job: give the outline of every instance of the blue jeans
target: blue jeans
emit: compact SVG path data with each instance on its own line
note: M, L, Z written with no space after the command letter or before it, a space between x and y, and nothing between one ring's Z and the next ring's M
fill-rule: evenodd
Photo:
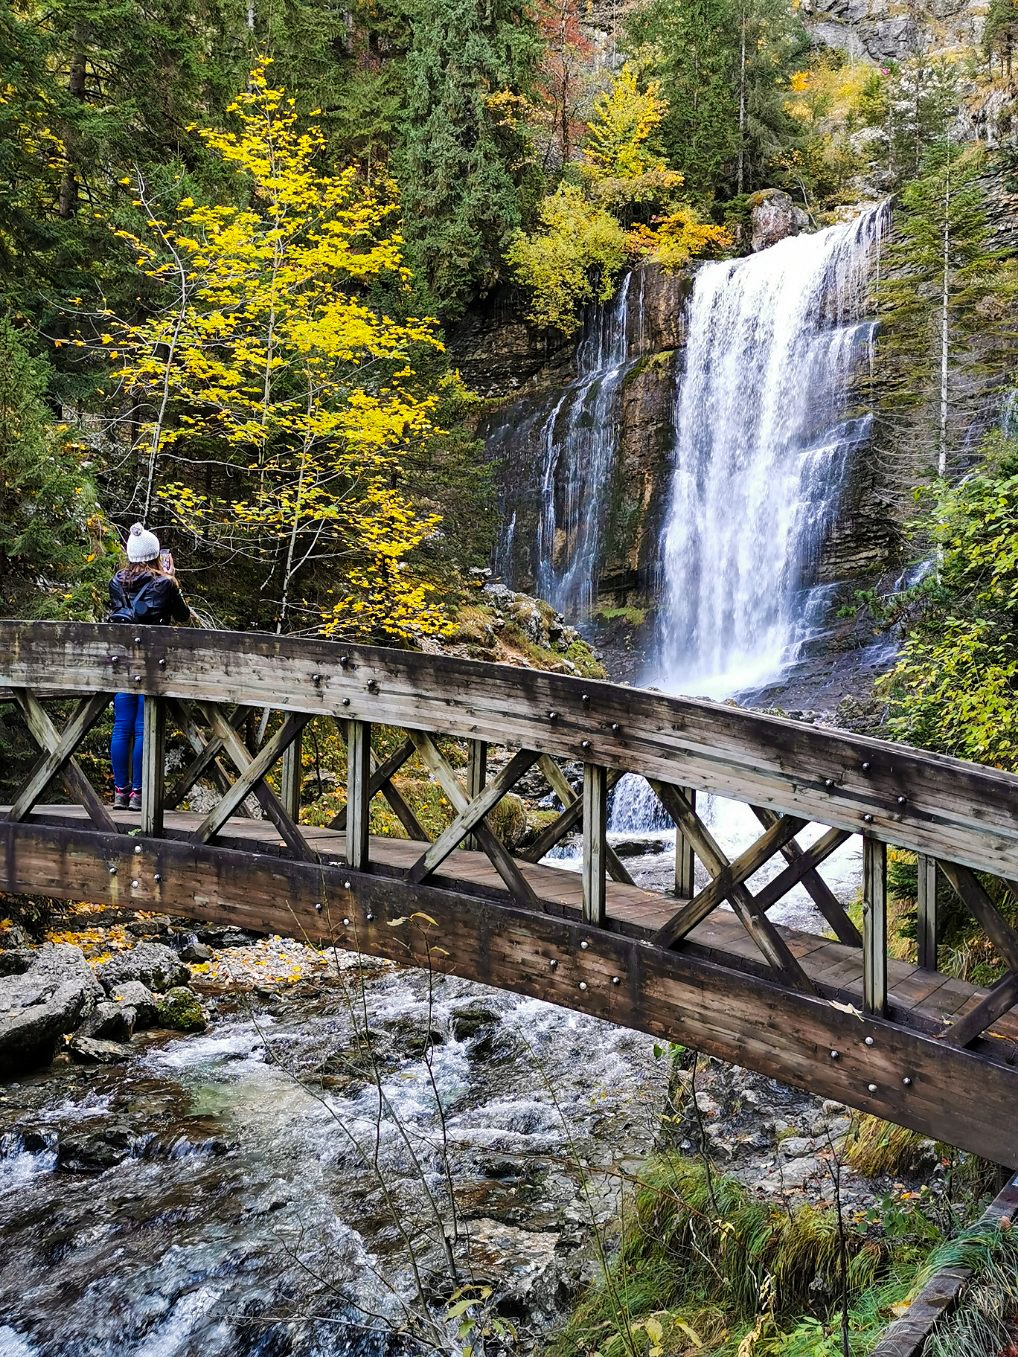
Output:
M114 724L111 745L111 758L116 789L126 789L131 787L132 753L134 774L133 787L140 791L141 783L142 755L144 724L144 698L133 693L115 693L114 698Z

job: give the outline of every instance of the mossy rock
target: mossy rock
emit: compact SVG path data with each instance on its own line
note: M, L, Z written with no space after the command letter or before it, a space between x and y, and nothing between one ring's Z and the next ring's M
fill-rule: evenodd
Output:
M157 1006L159 1026L183 1032L197 1032L205 1030L207 1026L207 1018L199 998L190 988L176 985L158 998Z
M523 800L515 793L508 793L487 815L486 820L489 827L502 842L511 849L518 847L522 843L527 831L527 813Z

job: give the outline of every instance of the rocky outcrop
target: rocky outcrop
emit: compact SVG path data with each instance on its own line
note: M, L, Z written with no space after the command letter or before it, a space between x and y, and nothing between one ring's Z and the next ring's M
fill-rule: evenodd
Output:
M754 194L750 200L751 238L751 248L754 253L767 248L782 240L808 229L810 225L809 213L793 202L789 194L781 190L771 189Z
M114 956L98 968L98 977L107 994L111 994L126 982L137 981L149 989L161 992L187 983L190 978L190 970L173 950L163 944L147 942L138 944L130 950Z
M905 60L928 51L964 47L977 47L980 41L986 8L980 0L930 0L920 8L900 0L802 0L798 13L815 41L844 52L854 59L866 57L878 63Z
M80 949L68 944L48 944L35 951L5 952L0 997L0 1078L45 1064L51 1059L61 1037L75 1029L103 997L103 993Z

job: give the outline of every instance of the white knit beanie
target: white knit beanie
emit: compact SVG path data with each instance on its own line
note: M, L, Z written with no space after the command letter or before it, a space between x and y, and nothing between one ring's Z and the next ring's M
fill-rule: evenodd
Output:
M149 562L157 559L160 552L160 544L158 538L151 532L146 530L141 523L136 523L130 528L130 532L127 542L127 554L129 561L133 564Z

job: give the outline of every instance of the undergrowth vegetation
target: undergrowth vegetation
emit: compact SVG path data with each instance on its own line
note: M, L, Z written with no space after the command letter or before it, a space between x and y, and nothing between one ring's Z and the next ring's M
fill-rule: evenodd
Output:
M881 1210L841 1216L833 1209L760 1200L730 1178L718 1175L707 1163L670 1155L652 1160L642 1173L629 1213L623 1216L620 1248L600 1281L593 1286L549 1349L549 1357L676 1357L693 1352L720 1357L860 1357L932 1274L947 1266L964 1266L990 1278L1018 1261L1011 1233L982 1223L945 1242L929 1200L910 1193L886 1199ZM930 1357L954 1357L955 1348L930 1348Z

